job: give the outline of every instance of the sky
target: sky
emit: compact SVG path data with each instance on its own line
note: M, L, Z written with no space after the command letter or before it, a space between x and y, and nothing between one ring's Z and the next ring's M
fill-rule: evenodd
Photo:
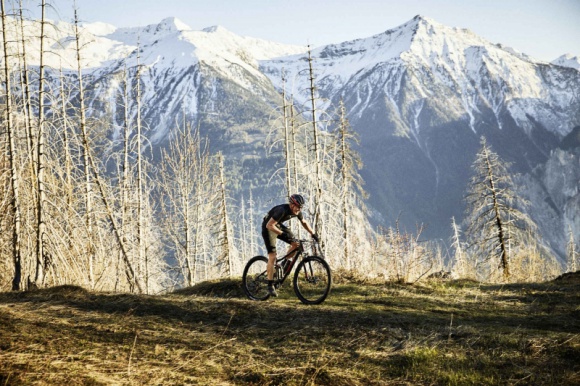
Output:
M287 44L318 46L369 37L401 25L417 15L425 16L451 27L467 28L491 42L506 45L540 60L551 61L564 54L580 55L580 0L46 0L55 8L47 13L49 18L71 22L73 18L73 3L76 2L80 20L84 22L104 22L119 27L131 27L155 24L168 17L176 17L194 30L219 25L236 34ZM39 0L23 0L32 17L39 17Z

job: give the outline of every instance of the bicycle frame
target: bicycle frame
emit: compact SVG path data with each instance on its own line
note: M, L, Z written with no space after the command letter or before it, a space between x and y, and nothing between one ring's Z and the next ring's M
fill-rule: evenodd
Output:
M318 256L324 259L321 249L318 243L314 241L312 242L308 241L310 240L298 239L294 240L299 243L297 249L291 251L284 256L276 259L275 266L275 282L278 287L282 285L287 277L289 276L300 257L303 257L305 254L304 243L313 243L313 250L316 256ZM293 254L294 254L294 257L290 259L286 258Z
M296 262L302 256L304 251L302 244L301 242L296 250L294 250L282 257L277 259L275 263L275 281L278 287L280 286L290 274ZM286 259L291 255L295 255L290 259Z

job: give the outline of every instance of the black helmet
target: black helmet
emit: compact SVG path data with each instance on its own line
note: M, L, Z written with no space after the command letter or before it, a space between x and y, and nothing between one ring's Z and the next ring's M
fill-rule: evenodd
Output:
M298 194L294 194L290 196L289 201L289 202L298 206L298 207L302 207L305 204L305 200L303 196Z

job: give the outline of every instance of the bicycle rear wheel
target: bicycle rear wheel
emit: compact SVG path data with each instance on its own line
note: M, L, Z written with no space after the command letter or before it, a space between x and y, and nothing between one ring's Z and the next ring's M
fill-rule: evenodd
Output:
M242 280L242 284L244 291L248 297L253 300L267 300L270 296L267 289L268 284L267 275L267 265L268 259L263 256L256 256L249 260L244 269Z
M295 293L300 300L306 304L319 304L323 302L330 292L331 286L331 271L326 261L319 257L315 256L309 256L300 262L295 272L293 283Z

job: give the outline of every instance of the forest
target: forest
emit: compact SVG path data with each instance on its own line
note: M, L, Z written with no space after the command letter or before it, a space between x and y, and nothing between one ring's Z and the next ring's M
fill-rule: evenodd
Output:
M239 277L248 258L260 252L259 223L253 196L241 197L228 177L225 156L217 152L194 120L177 116L168 145L158 149L147 137L147 123L142 116L143 72L139 57L114 74L124 95L116 101L115 114L95 114L95 108L111 111L113 106L88 104L85 86L88 74L84 73L82 28L75 10L76 72L45 66L43 56L55 42L46 40L44 30L52 22L44 18L47 1L41 0L43 18L35 22L36 29L25 28L25 17L21 2L8 9L5 0L1 0L2 44L0 107L2 111L0 177L0 291L16 291L73 284L90 290L152 294L162 294L213 279ZM533 221L524 212L526 202L516 195L508 166L483 139L473 167L473 177L465 191L468 225L464 230L451 218L452 239L445 243L422 240L422 224L414 230L371 226L371 212L365 206L366 193L359 172L363 166L356 152L357 134L350 128L344 104L321 111L317 108L316 69L310 56L303 73L310 78L310 107L301 110L283 90L279 106L271 106L274 118L264 148L263 158L275 154L282 162L270 173L269 181L278 181L285 197L297 191L309 198L305 211L323 241L325 254L332 269L359 277L380 278L401 283L414 283L437 273L491 282L548 281L566 271L578 271L578 242L570 231L566 264L562 265L542 242ZM30 41L38 42L39 65L29 64Z

